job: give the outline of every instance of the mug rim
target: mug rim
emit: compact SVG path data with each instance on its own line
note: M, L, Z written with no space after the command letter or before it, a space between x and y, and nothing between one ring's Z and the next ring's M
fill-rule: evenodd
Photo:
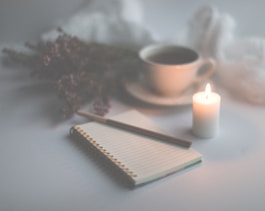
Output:
M141 60L147 63L156 65L167 66L176 66L187 65L192 64L198 61L200 57L199 53L195 50L187 46L174 44L153 44L145 46L141 49L140 49L139 53L138 53ZM150 60L147 57L151 55L150 54L147 56L145 54L150 51L153 50L162 50L166 48L171 48L182 49L189 52L189 53L193 54L194 58L187 62L171 64L158 62Z

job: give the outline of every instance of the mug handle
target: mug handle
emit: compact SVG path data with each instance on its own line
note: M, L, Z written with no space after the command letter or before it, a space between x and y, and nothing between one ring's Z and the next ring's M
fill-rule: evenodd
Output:
M193 83L197 84L202 82L209 78L214 72L216 66L216 62L211 58L209 58L201 60L200 64L198 66L198 71L204 66L209 65L209 68L203 72L204 73L198 75L195 79Z

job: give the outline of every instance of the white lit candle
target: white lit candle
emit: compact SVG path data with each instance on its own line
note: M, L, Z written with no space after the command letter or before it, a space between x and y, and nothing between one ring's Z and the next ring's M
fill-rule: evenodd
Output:
M210 138L216 136L218 132L219 126L219 119L220 107L221 97L217 93L211 92L211 88L210 84L207 84L204 92L199 92L193 95L193 124L192 128L193 134L202 138Z

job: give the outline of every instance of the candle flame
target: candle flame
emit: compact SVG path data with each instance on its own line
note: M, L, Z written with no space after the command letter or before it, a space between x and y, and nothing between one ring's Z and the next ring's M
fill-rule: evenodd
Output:
M209 83L207 83L205 90L205 95L206 99L208 99L211 92L211 87Z

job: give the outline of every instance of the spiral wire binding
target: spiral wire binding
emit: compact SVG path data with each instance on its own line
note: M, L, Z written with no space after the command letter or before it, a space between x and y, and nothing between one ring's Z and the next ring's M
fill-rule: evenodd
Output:
M74 134L74 130L76 130L81 136L87 140L98 150L103 154L111 161L116 164L116 166L122 170L125 173L132 178L136 178L138 176L135 173L128 168L121 162L116 158L108 151L102 146L99 144L90 136L83 130L79 127L77 126L75 126L70 129L70 134Z

